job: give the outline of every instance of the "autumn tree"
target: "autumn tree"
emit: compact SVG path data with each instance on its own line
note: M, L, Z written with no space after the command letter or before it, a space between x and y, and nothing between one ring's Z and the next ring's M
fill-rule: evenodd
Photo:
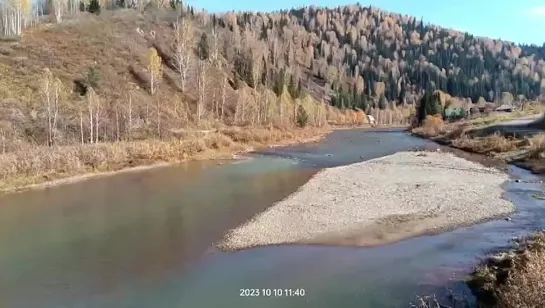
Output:
M148 69L150 80L150 95L154 95L159 82L162 77L163 70L162 69L162 61L155 48L151 47L148 51Z
M182 19L177 21L174 25L174 35L172 45L172 49L174 54L173 59L176 68L178 72L180 78L180 82L182 91L185 91L185 88L188 76L190 59L191 53L191 43L193 39L193 31L189 22Z

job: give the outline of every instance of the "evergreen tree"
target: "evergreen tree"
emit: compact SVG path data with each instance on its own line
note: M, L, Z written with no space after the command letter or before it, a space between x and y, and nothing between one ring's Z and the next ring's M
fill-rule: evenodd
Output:
M200 39L198 46L198 54L201 60L208 60L209 58L209 47L208 38L206 34L206 33L203 32ZM95 1L97 0L92 0Z
M100 5L99 0L90 0L88 7L88 12L98 15L100 14L101 10L101 9Z
M289 84L288 85L288 91L292 98L294 98L294 99L299 97L297 89L297 83L294 75L291 75Z
M299 105L297 109L297 123L299 127L304 127L307 125L308 121L308 115L306 111L302 105Z
M285 72L284 68L282 68L279 73L276 74L274 89L274 92L279 96L282 94L283 88L285 84Z
M433 94L430 92L426 92L420 101L417 110L417 117L418 123L422 123L428 115L439 115L443 114L443 109L441 104L440 99L438 94Z
M379 109L383 110L387 108L387 103L386 99L384 95L381 95L379 99L378 105Z
M406 91L404 82L402 82L398 98L398 104L403 104L405 100L406 95Z

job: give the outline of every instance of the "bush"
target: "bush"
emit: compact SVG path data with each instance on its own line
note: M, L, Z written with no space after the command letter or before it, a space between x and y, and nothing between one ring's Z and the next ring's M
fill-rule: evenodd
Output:
M97 15L98 15L101 13L101 9L100 4L98 0L90 0L88 7L88 12L93 13Z
M308 115L306 111L302 105L299 105L297 111L297 123L299 127L304 127L307 125L308 121Z
M421 135L425 137L434 137L440 134L442 131L444 125L444 121L440 115L428 115L424 121L423 122L422 126L417 128L412 131L415 133Z

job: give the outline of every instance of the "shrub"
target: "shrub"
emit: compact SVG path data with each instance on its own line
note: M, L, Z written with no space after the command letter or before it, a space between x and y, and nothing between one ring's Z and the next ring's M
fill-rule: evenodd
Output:
M545 134L538 134L528 139L529 148L528 149L529 152L531 157L540 158L545 150Z
M299 105L297 111L297 123L299 127L304 127L307 125L308 121L308 115L306 111L302 105Z
M469 286L479 301L480 306L485 307L500 307L507 308L530 307L545 307L545 286L543 283L545 280L545 235L542 231L532 236L518 240L514 249L506 253L503 253L487 258L475 271L468 282Z
M414 133L427 137L434 137L440 134L443 128L444 124L442 117L439 115L428 115L424 121L423 122L422 126L417 128L413 130Z
M90 0L87 11L88 10L91 13L98 15L101 13L101 9L100 5L99 0Z

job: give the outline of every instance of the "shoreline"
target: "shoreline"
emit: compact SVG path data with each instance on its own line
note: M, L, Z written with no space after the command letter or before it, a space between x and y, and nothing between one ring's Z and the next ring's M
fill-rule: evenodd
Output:
M545 231L542 230L527 236L512 239L511 248L507 248L495 253L489 254L478 264L466 283L480 304L486 307L495 307L499 306L508 308L529 307L543 307L545 300L543 296L543 286L540 287L545 277L544 264L545 266Z
M419 152L401 152L389 156L341 167L326 169L317 174L297 191L228 233L217 245L222 251L234 251L253 247L286 244L299 244L349 246L373 246L391 243L414 237L436 234L504 217L516 211L513 204L504 198L503 184L510 178L503 172L457 157L451 153ZM420 172L428 177L414 176Z
M313 136L301 138L294 136L293 138L282 140L267 145L261 144L254 148L251 142L239 144L245 148L242 151L235 146L223 151L219 150L209 149L205 151L186 158L182 160L164 161L160 161L153 163L147 163L106 171L98 171L94 172L90 171L84 173L65 176L58 178L21 186L14 186L0 189L0 196L32 190L39 190L71 184L80 182L95 178L110 176L123 173L139 172L152 169L166 167L192 161L213 160L233 160L240 159L235 156L242 154L246 154L255 150L301 144L320 141L335 130L346 129L368 128L365 125L358 127L332 127L325 129L316 129L317 133Z

